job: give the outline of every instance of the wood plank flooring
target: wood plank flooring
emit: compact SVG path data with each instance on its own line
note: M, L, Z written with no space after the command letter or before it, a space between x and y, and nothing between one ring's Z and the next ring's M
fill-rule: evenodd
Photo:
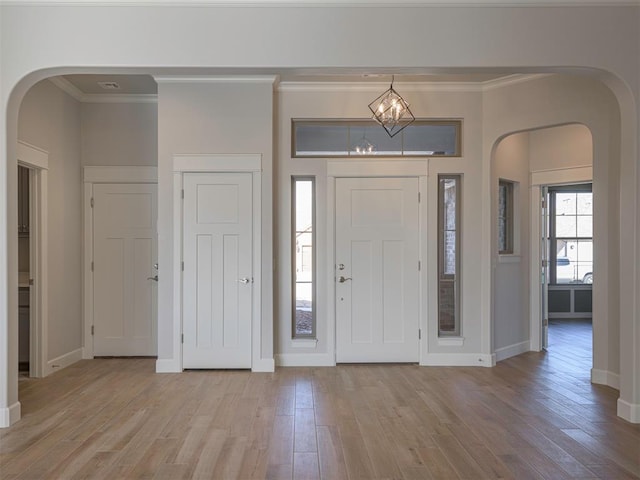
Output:
M500 479L640 479L640 428L615 417L617 391L589 383L590 356L579 352L574 356L566 349L578 344L567 337L567 348L560 348L561 336L552 337L549 353L527 353L505 361L494 368L441 368L406 365L357 365L332 368L279 368L275 374L253 374L243 371L207 371L178 374L154 374L153 359L106 359L83 361L43 379L22 379L19 386L24 418L12 428L0 430L0 479L15 479L264 479Z

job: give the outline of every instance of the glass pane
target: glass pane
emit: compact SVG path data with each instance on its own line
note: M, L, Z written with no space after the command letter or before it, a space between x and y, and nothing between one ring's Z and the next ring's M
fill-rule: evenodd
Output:
M350 126L350 155L401 155L401 135L397 135L392 138L377 124L362 126ZM371 145L371 151L357 151L358 146L362 150L362 146L367 144Z
M294 284L293 291L295 306L293 336L314 336L314 300L313 296L314 290L313 286L314 278L314 230L313 222L314 200L313 195L314 191L312 179L295 179L294 184L294 205L293 246L295 254L293 277Z
M404 155L456 155L457 137L457 125L436 125L414 124L404 129L402 133L403 137Z
M556 216L571 215L576 215L576 193L568 193L556 192Z
M593 216L577 216L577 237L589 237L589 238L593 237Z
M576 237L576 216L566 216L562 217L557 215L556 220L556 231L555 233L557 237Z
M329 124L325 125L321 124L296 124L294 129L295 139L296 155L309 156L320 156L329 154L334 155L347 155L348 139L348 124Z
M455 333L456 329L455 308L456 310L455 287L455 281L440 280L439 284L438 295L439 317L439 330L443 333Z
M499 217L498 222L498 251L501 252L505 251L507 248L507 244L506 239L507 235L506 222L506 218L502 217Z
M313 335L313 316L312 285L311 283L296 283L295 290L296 288L295 330L294 335Z
M593 209L592 200L592 192L587 192L583 193L577 193L577 215L592 215L592 207Z
M444 234L444 274L449 275L455 275L456 271L456 231L446 231Z
M455 230L456 228L456 179L442 179L444 194L444 228L447 230Z
M584 283L593 283L593 244L592 240L579 240L577 243L577 270L576 281Z

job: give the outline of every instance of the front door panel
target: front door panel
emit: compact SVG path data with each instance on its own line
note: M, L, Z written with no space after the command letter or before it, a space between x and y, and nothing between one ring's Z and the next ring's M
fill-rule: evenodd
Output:
M417 362L419 358L418 330L419 326L419 205L418 201L419 183L417 178L337 178L336 183L336 309L337 362Z

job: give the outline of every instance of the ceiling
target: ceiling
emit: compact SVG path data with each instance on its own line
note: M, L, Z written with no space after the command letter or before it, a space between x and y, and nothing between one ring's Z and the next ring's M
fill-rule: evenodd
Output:
M157 95L157 85L151 75L93 74L74 74L61 77L83 95ZM315 73L309 74L289 73L280 74L280 82L321 83L368 83L391 82L391 74L365 74L359 73L337 74L332 73L322 74ZM455 73L453 74L411 74L395 75L394 82L399 83L481 83L493 81L511 75L502 73ZM118 88L105 88L99 83L117 84Z

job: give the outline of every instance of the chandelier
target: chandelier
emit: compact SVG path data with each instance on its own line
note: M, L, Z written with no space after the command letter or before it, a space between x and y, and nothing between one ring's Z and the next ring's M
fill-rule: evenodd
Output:
M368 106L373 114L373 119L382 126L390 137L394 137L398 133L415 120L415 118L409 108L409 104L394 90L393 85L394 76L392 80L389 88L372 102Z

